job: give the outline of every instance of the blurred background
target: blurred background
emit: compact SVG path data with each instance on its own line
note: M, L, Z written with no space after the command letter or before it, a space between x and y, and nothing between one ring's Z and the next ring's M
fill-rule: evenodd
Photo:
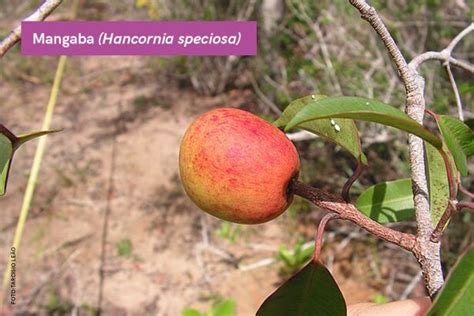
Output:
M219 304L229 300L235 304L237 315L253 315L266 296L304 264L311 254L311 240L323 211L298 198L286 213L270 223L256 226L235 225L218 220L198 210L185 195L180 185L177 159L180 140L188 124L199 114L217 107L236 107L251 111L270 121L274 121L292 99L311 94L367 96L403 108L404 90L383 46L372 29L346 1L274 0L81 0L78 13L79 20L258 20L259 55L252 57L72 57L68 60L52 126L65 130L49 137L38 184L17 260L17 313L24 315L180 315L187 308L193 308L205 315ZM419 268L412 255L376 239L350 223L335 220L329 224L321 259L330 268L348 303L381 302L425 295ZM473 21L474 8L469 0L378 1L370 1L377 9L408 60L427 50L442 50L457 33ZM40 129L58 59L54 57L22 57L18 45L0 60L0 121L15 133ZM359 123L364 151L371 166L353 186L353 198L374 183L409 176L407 135L375 124ZM299 134L294 140L302 159L301 181L338 193L356 165L354 160L339 147L325 141ZM5 269L35 148L31 143L18 151L14 161L7 195L0 200L0 268ZM454 96L443 68L438 62L429 62L421 70L426 79L426 105L434 111L457 116ZM443 269L449 269L460 253L474 242L473 213L454 215L443 241ZM0 2L0 34L2 38L39 5L42 1L10 0ZM468 120L473 118L474 83L472 75L453 68ZM474 62L474 36L468 36L457 46L454 56ZM47 20L69 20L72 12L72 1L65 1ZM402 231L413 232L417 229L412 221L391 225ZM471 177L464 179L464 187L474 189Z

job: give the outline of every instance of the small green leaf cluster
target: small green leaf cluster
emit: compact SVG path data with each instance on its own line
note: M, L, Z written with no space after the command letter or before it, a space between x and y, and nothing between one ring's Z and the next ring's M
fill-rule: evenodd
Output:
M221 225L221 227L215 232L217 236L218 236L224 239L233 244L235 243L237 239L241 232L241 225L224 221Z
M205 312L202 312L192 308L186 308L182 311L181 316L235 316L236 305L234 300L230 299L216 299L212 304L209 310Z
M131 257L132 255L133 247L132 243L130 239L121 239L121 240L117 242L116 246L117 252L118 255L122 257Z
M305 244L304 239L300 237L293 248L289 249L285 246L280 246L277 255L276 259L284 264L281 270L282 274L288 274L293 273L301 268L308 260L311 256L314 251L314 244Z

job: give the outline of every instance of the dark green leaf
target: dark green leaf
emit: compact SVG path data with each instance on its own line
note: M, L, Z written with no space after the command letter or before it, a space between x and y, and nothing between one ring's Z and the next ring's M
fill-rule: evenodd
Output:
M427 315L432 316L461 316L472 315L474 306L474 250L472 247L457 263L453 268L444 286L436 298Z
M449 116L440 115L437 122L446 144L454 159L458 170L463 176L467 176L468 172L467 161L467 157L474 154L474 131L461 121Z
M395 222L412 219L415 215L411 179L401 179L401 180L382 182L370 187L359 196L355 204L360 211L372 219L382 224L391 222Z
M224 301L219 303L214 306L213 311L213 316L234 316L235 314L235 302L232 300L226 300Z
M266 299L257 312L257 316L337 316L346 316L346 305L343 296L331 274L321 263L317 263L312 260L301 270L286 282Z
M27 142L34 139L45 135L62 131L62 129L57 129L53 130L49 130L33 132L25 134L18 136L18 141L16 145L16 147L18 147Z
M439 151L426 142L425 147L428 167L427 170L428 186L429 190L430 204L433 225L436 226L439 220L447 208L449 201L449 184L444 161ZM451 162L451 167L455 167L452 156L447 152L449 158ZM453 176L457 174L454 169L452 172Z
M331 125L331 119L327 118L328 119L316 120L300 124L298 127L326 138L327 139L336 143L350 152L354 157L365 165L367 165L367 159L363 152L362 152L358 130L354 122L349 119L334 119ZM286 126L295 115L302 109L309 104L326 98L326 96L320 95L308 96L293 101L287 106L279 119L273 123L274 125L281 128ZM336 123L338 127L336 131Z
M0 133L0 173L1 171L0 178L0 196L4 195L6 191L7 181L13 153L13 146L9 138L4 135Z
M469 118L465 120L464 123L470 128L472 129L470 130L474 129L474 118Z
M327 118L342 118L355 119L379 123L400 129L418 136L439 149L443 148L440 138L396 108L379 101L358 97L342 97L328 97L315 102L311 102L293 117L287 125L285 130L291 129L303 123L315 120Z

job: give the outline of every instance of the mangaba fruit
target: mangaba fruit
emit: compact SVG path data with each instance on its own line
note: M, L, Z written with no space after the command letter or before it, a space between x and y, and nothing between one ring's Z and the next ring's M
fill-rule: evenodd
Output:
M197 118L187 130L181 142L179 157L180 176L185 190L193 202L203 210L219 218L236 223L255 224L266 222L278 216L286 210L293 198L289 185L298 175L300 163L296 148L283 132L264 120L248 112L232 108L220 108L208 112Z

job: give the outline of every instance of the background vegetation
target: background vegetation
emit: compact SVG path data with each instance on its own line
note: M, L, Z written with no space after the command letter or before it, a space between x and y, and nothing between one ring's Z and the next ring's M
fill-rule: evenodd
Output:
M95 314L100 308L108 314L145 314L176 315L187 308L210 313L232 298L238 315L250 314L272 289L305 263L311 252L312 232L322 213L300 199L278 220L263 227L252 227L223 223L200 213L185 197L178 180L176 155L179 139L188 123L197 115L213 107L234 106L249 110L273 121L291 100L308 94L355 95L379 99L398 107L403 108L404 91L393 66L376 36L346 1L167 0L105 1L84 0L80 2L79 20L160 19L219 20L232 19L257 20L259 24L259 49L256 57L98 58L94 57L72 58L67 66L54 126L65 128L65 132L51 137L39 188L35 196L18 269L20 311L59 315L72 313ZM323 259L341 283L344 293L358 301L382 301L424 295L419 268L410 255L379 241L347 223L336 222L329 225ZM408 60L423 51L441 49L463 28L472 21L474 10L469 0L371 1L376 6ZM22 131L38 127L54 75L57 57L24 58L16 47L0 62L0 120L14 130ZM353 187L354 196L373 183L409 176L406 135L384 127L360 123L364 149L371 166ZM355 166L354 160L339 148L320 139L308 139L296 142L303 161L301 176L304 182L333 191L340 189ZM16 156L9 196L1 200L0 208L5 215L0 223L2 232L0 253L8 254L27 173L34 148L25 148ZM423 66L428 107L440 113L456 114L455 100L445 73L437 62ZM459 253L474 242L474 220L468 212L454 217L443 240L443 262L446 270L454 263ZM41 2L14 0L0 3L0 34L3 38L17 22ZM467 119L473 119L474 82L467 73L453 69L461 93ZM468 36L456 49L455 55L473 62L474 37ZM49 19L67 19L71 3L66 1ZM414 224L408 223L395 224L399 230L415 230ZM473 177L465 179L464 187L473 188ZM279 275L271 274L272 264L280 267ZM119 294L133 296L129 303ZM7 258L1 257L2 267Z

